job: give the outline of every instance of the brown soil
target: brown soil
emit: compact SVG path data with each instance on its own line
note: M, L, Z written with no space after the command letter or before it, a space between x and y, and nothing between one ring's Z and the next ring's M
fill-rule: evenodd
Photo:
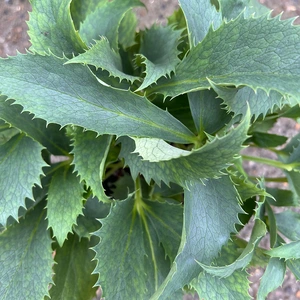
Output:
M28 19L28 13L31 9L28 0L0 0L0 56L5 57L8 55L16 55L17 51L24 53L30 46L29 38L26 32L28 28L26 22ZM140 20L140 28L149 27L153 22L160 23L165 22L165 17L170 15L178 5L176 0L143 0L147 7L148 11L144 8L137 9L137 14ZM292 274L288 272L282 287L268 295L268 300L275 300L284 299L295 300L300 299L300 282L297 282ZM273 16L284 11L283 18L293 17L300 14L300 0L260 0L260 2L273 9ZM251 269L249 278L253 283L250 289L250 294L255 298L259 283L259 279L263 273L263 269ZM294 135L298 130L295 123L283 120L277 126L278 131L287 136ZM257 172L265 174L270 171L261 166L253 165L251 167L253 172L257 174ZM300 18L294 22L300 24ZM187 296L186 299L193 299Z

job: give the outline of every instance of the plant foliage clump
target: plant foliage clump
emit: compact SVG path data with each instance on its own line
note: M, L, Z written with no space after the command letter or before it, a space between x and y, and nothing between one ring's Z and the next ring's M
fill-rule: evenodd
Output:
M201 299L250 299L247 268L254 265L267 266L257 297L263 299L281 284L287 267L300 279L300 215L290 208L299 206L300 160L300 135L290 139L267 132L281 116L296 119L300 116L300 27L293 24L293 20L282 20L278 17L272 18L267 10L253 0L179 0L180 8L169 19L166 27L155 26L144 31L136 32L137 19L131 8L142 5L139 0L31 0L32 10L28 24L32 46L27 53L0 60L0 279L0 299L91 299L100 285L105 299L181 299L184 292L197 292ZM243 160L258 161L282 169L285 176L278 178L252 178L243 168ZM277 156L277 160L241 155L240 151L248 145L273 151ZM248 243L237 235L251 217L255 223ZM259 248L259 242L266 233L270 233L270 251ZM268 181L288 183L288 189L268 188ZM274 206L289 207L283 213L274 213Z

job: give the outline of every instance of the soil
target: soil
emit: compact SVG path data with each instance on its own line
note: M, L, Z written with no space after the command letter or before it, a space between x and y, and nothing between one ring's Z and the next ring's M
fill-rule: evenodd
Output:
M28 0L0 0L0 56L3 57L16 55L18 51L24 54L30 46L29 38L26 32L28 29L26 22L28 19L28 13L31 9ZM147 8L140 8L136 10L138 16L140 21L139 26L142 29L150 26L154 23L164 24L166 21L166 17L171 15L174 10L179 6L176 0L143 0ZM267 300L295 300L300 299L300 282L296 282L294 276L288 271L281 287L268 295ZM300 0L260 0L261 3L273 9L272 15L276 15L283 12L282 18L294 17L300 14ZM292 136L299 132L299 124L286 119L282 119L276 125L275 132L279 133L288 137ZM265 271L261 268L248 270L250 274L249 278L252 283L249 292L252 297L256 300L256 295L259 284L259 279ZM267 176L274 173L275 170L269 169L264 166L250 163L246 166L254 176L262 175ZM247 227L242 234L246 237L249 236L250 227ZM261 242L261 246L266 248L269 240L265 239ZM186 296L185 300L198 299L198 297ZM295 20L295 24L300 24L300 18ZM270 155L267 153L258 153L258 155Z

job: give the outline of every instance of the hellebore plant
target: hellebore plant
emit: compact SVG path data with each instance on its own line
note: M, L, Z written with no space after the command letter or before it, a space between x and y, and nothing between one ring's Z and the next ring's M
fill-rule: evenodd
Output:
M0 60L0 225L0 299L91 299L100 285L105 299L182 299L183 293L198 293L201 299L250 299L247 269L252 266L267 266L256 299L265 299L268 293L280 286L287 267L300 279L300 215L290 208L299 206L300 188L300 135L291 139L268 132L280 116L296 119L300 116L300 27L293 24L293 20L281 20L280 16L272 18L268 10L253 0L179 0L180 8L169 18L166 27L157 26L137 32L137 20L132 8L143 4L137 0L31 0L32 8L28 25L32 45L28 52ZM284 176L279 178L253 178L243 169L243 160L258 161L284 170ZM270 150L278 156L276 160L241 155L240 151L249 145ZM251 218L254 224L250 240L245 242L238 233ZM259 248L259 242L266 233L270 233L270 250ZM288 189L268 188L268 181L288 183ZM274 214L274 206L290 207L283 212Z

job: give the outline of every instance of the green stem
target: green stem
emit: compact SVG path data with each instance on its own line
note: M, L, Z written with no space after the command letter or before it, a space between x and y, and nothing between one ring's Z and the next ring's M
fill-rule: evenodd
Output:
M295 164L286 164L279 161L266 158L253 156L243 155L242 154L242 159L245 160L252 161L265 164L271 166L279 168L284 170L291 171L295 168Z

